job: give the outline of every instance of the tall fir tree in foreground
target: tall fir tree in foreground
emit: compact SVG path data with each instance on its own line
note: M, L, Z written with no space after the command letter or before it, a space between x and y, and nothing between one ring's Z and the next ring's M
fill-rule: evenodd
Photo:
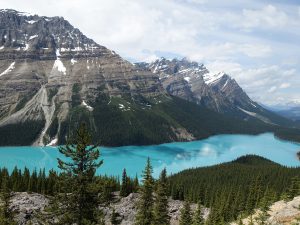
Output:
M72 186L72 193L65 193L62 203L64 206L64 211L61 223L66 224L74 224L81 225L94 224L98 222L97 214L98 206L98 192L95 186L95 171L103 164L102 160L99 160L100 154L99 150L97 146L91 145L92 139L87 129L85 124L81 124L76 133L74 140L72 140L72 144L68 144L58 149L67 158L64 162L62 159L58 159L59 168L68 176L72 179L67 180Z
M3 177L2 178L1 190L0 197L1 201L2 201L0 205L0 224L3 225L14 225L18 224L13 220L13 213L10 209L9 207L9 203L11 195L11 191L8 187L8 177L9 177L8 173Z
M190 225L192 221L192 215L189 201L185 201L183 208L181 210L181 214L180 218L179 225Z
M167 174L166 169L163 169L160 175L157 185L154 207L154 218L153 225L169 225L170 223L170 218L168 214L168 189Z
M140 199L138 203L138 209L135 220L135 224L138 225L150 225L153 221L154 216L153 215L153 202L154 204L153 195L153 185L154 181L152 175L152 169L153 171L150 161L148 157L146 166L144 171L143 172L143 184L140 188L140 195L141 193Z

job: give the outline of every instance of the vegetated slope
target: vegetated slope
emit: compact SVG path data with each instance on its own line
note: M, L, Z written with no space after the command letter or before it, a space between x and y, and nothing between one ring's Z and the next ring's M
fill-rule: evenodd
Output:
M195 201L201 201L206 206L211 208L212 212L210 218L210 224L217 224L217 221L231 221L237 219L238 215L243 214L247 215L252 212L255 208L259 208L261 204L274 202L280 199L283 194L286 193L291 184L291 178L300 175L300 168L289 168L282 166L264 158L258 156L248 155L239 158L231 162L209 167L190 169L186 170L174 175L169 178L170 184L170 190L174 199L183 199Z

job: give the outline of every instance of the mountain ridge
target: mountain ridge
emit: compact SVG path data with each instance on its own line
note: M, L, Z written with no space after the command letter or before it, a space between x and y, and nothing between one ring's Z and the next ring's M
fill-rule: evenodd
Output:
M194 97L187 102L176 98L176 91L183 92L174 84L174 93L169 93L169 89L164 87L161 75L154 73L148 68L135 65L125 60L114 52L88 38L68 22L61 17L44 17L22 13L12 10L0 10L0 140L0 145L51 145L64 144L68 138L81 122L86 122L95 137L94 142L102 142L106 145L154 144L173 141L186 141L205 138L211 135L223 133L246 133L255 134L268 131L276 131L272 124L267 124L260 120L255 120L250 123L232 114L212 112L207 105L218 106L223 104L223 97L217 98L217 104L212 104L210 100L217 92L210 87L199 76L198 83L203 89L199 88L199 96L206 96L202 102L207 104L195 105ZM191 66L199 74L206 72L205 66L185 59L183 63L187 67ZM179 84L186 85L187 80L180 79ZM188 71L183 71L180 77L185 78ZM226 109L232 109L230 104ZM176 67L174 62L173 73ZM171 76L172 70L167 75ZM229 102L224 97L224 102Z
M251 120L249 121L259 120L265 123L275 125L288 126L292 127L295 125L292 122L266 109L256 102L252 100L233 78L224 72L212 73L202 64L186 59L188 58L176 59L167 59L163 57L151 63L136 63L137 66L148 69L154 73L158 74L164 87L169 94L191 101L215 111L221 113L236 117L243 120Z

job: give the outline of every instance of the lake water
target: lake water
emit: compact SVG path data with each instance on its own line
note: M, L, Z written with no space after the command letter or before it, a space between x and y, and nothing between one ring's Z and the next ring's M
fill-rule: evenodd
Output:
M296 153L300 150L300 144L297 144L276 139L272 133L268 133L255 136L245 135L217 135L204 140L189 142L179 142L148 146L129 146L109 148L105 147L100 147L101 157L105 162L98 171L98 174L117 175L121 175L123 168L126 168L128 175L134 177L137 173L139 177L144 168L147 157L150 157L153 167L155 177L157 177L161 170L166 167L169 174L178 172L187 168L213 165L233 160L240 156L248 154L254 154L259 155L286 166L300 166ZM10 171L16 166L22 168L27 167L31 170L35 168L39 169L44 168L48 170L57 168L57 157L62 157L56 147L0 147L0 167L7 167Z

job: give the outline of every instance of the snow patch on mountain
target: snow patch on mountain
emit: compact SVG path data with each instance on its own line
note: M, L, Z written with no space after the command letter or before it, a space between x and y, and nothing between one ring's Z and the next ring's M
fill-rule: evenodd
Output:
M49 142L46 146L54 146L58 143L58 139L56 138L55 138Z
M53 69L57 69L58 71L64 73L62 74L66 75L66 68L60 59L60 53L58 49L57 48L56 53L57 59L55 61L53 67Z
M71 59L71 64L73 65L78 62L74 59Z
M225 75L225 73L224 72L220 72L216 74L214 73L207 73L203 75L203 78L206 84L209 85L216 82L217 81Z
M0 74L0 77L12 71L15 67L15 62L14 62L12 63L11 63L9 67L4 71Z
M31 20L27 21L29 20L25 21L30 24L33 24L37 22L36 20Z
M82 105L88 109L89 111L93 111L94 108L89 105L83 100L82 103Z
M38 35L32 35L34 36L30 36L29 39L30 40L31 40L38 37Z
M189 83L191 78L189 77L183 77L185 78L183 79Z
M248 111L239 107L238 107L240 110L247 114L260 120L264 122L270 124L275 125L277 124L272 123L269 119L263 116L253 112Z

